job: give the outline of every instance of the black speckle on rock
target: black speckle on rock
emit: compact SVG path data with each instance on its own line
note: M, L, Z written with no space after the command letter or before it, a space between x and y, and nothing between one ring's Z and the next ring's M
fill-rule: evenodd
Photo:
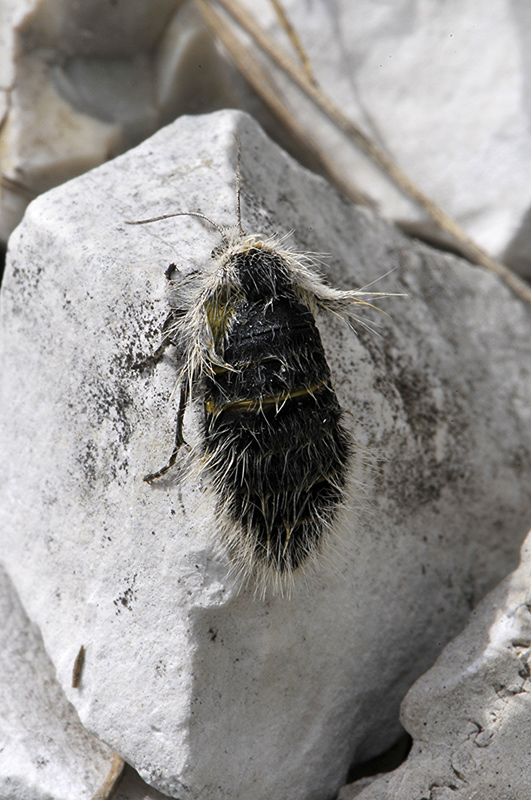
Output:
M136 593L134 589L137 576L136 572L131 578L126 578L126 581L130 584L121 595L118 596L113 602L116 608L116 615L119 615L124 608L125 608L132 612L132 604L136 597Z

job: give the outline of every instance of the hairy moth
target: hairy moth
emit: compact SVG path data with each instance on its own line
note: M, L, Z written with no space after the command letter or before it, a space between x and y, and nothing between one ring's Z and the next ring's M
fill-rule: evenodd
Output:
M345 426L316 321L317 312L333 313L353 323L357 309L373 305L368 300L374 293L339 290L326 285L310 256L294 253L277 239L245 234L241 224L239 155L237 187L238 225L227 230L199 212L180 212L133 223L142 224L176 216L197 216L218 230L221 240L204 272L182 284L173 278L173 265L166 274L177 288L176 301L164 326L162 344L148 361L155 364L170 344L181 354L175 446L166 466L144 478L150 484L171 470L184 443L183 422L186 405L195 397L203 403L204 417L201 443L193 455L197 471L209 481L216 496L217 544L244 580L256 580L259 587L270 585L283 593L289 585L294 572L318 556L326 535L344 502L353 443Z

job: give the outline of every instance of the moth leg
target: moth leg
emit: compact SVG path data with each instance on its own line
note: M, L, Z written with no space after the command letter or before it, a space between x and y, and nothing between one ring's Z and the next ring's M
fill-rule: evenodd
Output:
M161 343L152 354L137 362L133 366L134 369L141 370L147 369L156 365L162 358L167 348L171 345L175 345L175 342L170 333L176 318L182 316L183 312L179 310L172 310L167 317L163 324L161 333L163 337Z
M135 363L135 368L141 370L147 369L156 365L162 358L168 346L172 345L172 341L166 336L161 343L151 355L146 357L142 361Z
M143 480L149 483L167 473L174 465L179 451L181 447L185 442L183 436L183 423L186 406L188 401L189 389L189 383L185 376L181 381L179 403L177 412L177 416L174 449L166 466L154 473L146 475Z

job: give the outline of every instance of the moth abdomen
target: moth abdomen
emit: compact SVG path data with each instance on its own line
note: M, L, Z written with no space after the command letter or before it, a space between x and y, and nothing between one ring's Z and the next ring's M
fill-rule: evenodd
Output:
M271 404L275 399L283 403L288 395L310 389L330 380L328 366L312 313L294 298L290 302L285 299L259 304L241 300L234 310L229 329L224 338L223 360L230 367L213 382L207 381L207 389L215 404L248 399Z
M229 324L223 338L223 357L227 370L204 376L205 425L204 446L205 465L216 487L218 516L227 520L224 545L235 563L244 571L249 564L289 574L320 549L324 524L332 522L342 497L351 443L341 421L341 410L331 383L331 376L313 313L296 295L284 278L269 274L256 256L253 262L258 275L253 277L250 298L243 294L233 304ZM269 268L278 269L278 260L265 259ZM234 536L234 528L240 529L240 536Z

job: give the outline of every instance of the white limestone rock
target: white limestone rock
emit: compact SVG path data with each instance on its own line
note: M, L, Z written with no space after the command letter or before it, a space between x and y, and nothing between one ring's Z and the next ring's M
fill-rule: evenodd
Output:
M344 781L349 766L387 748L399 734L398 707L405 692L464 623L471 605L514 566L531 510L530 312L495 277L462 261L412 242L369 212L350 207L321 179L309 174L273 145L250 118L235 111L181 119L136 149L33 202L10 242L9 263L2 294L1 421L4 457L0 466L1 554L31 619L38 624L64 690L85 726L107 742L153 786L182 800L234 797L275 800L327 800ZM166 462L174 435L176 362L168 355L153 372L140 373L130 365L156 348L167 309L165 269L173 262L183 273L204 266L219 237L197 219L183 217L134 228L124 222L181 210L201 211L224 226L235 223L235 132L242 141L243 221L246 231L294 233L295 248L330 254L323 267L332 284L346 288L369 284L394 269L375 288L408 293L385 304L392 317L375 316L380 336L359 327L357 336L338 320L319 320L336 389L356 441L365 447L375 466L364 475L366 515L361 521L355 507L339 534L342 560L334 567L324 557L315 576L297 583L291 599L255 599L251 590L240 592L212 545L217 527L206 488L176 472L157 485L148 486L141 477ZM87 646L82 686L70 687L72 664L81 641ZM197 406L185 418L185 437L197 437Z
M415 740L409 759L391 775L378 777L365 791L356 792L356 783L340 792L341 800L354 797L364 800L406 800L429 797L435 800L481 798L485 800L513 800L529 796L529 754L531 746L531 693L529 683L531 647L531 534L525 542L519 567L485 598L473 613L464 631L447 646L435 664L410 690L402 706L402 721Z
M81 800L90 800L103 782L112 762L113 751L83 728L75 711L67 701L55 678L55 669L44 649L40 634L26 616L10 580L0 566L0 720L0 797L4 800L70 800L75 797Z

